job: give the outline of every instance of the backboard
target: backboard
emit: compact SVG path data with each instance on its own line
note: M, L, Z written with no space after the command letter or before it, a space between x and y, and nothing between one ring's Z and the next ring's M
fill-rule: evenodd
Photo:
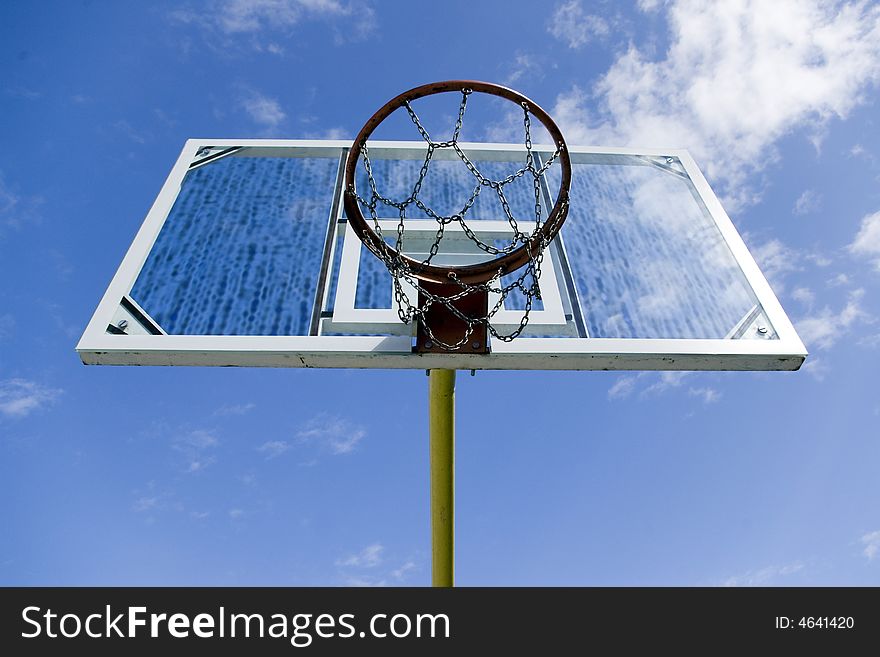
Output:
M350 141L188 140L183 150L76 348L85 364L451 369L674 370L796 370L807 353L779 302L688 152L568 147L572 163L571 206L562 230L546 251L539 284L542 297L522 335L511 342L492 341L490 353L413 353L414 326L399 321L388 271L354 233L342 210L343 169ZM425 142L370 142L372 166L401 191L416 177L424 156ZM439 153L423 189L437 207L452 204L470 175L461 163ZM500 176L523 159L522 144L461 144L470 159ZM481 198L471 211L472 227L484 243L508 238L510 229L495 206ZM458 239L452 226L438 261L453 264L478 262L482 256L468 239ZM415 258L437 229L435 223L415 219L406 223L407 247ZM500 330L518 325L522 312L515 296L507 298L493 322ZM535 204L530 187L511 194L511 204ZM395 232L397 217L381 218L384 232Z

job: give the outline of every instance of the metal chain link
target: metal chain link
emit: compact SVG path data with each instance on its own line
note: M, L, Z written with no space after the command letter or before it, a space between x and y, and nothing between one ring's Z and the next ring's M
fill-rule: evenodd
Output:
M384 243L377 207L381 205L397 209L399 218L396 232L395 253L367 241L366 246L385 264L393 279L395 304L402 322L420 321L429 339L442 348L451 351L457 350L468 342L476 326L485 324L489 333L498 340L510 343L526 329L535 298L541 300L539 284L544 253L549 243L542 231L541 180L560 153L559 146L540 168L536 168L532 147L530 114L527 102L522 102L526 153L525 166L499 181L485 177L458 144L471 89L461 89L462 97L451 140L434 142L407 100L403 104L411 120L427 145L427 151L416 181L406 199L397 202L379 193L366 144L361 144L361 152L370 190L369 201L353 190L359 203L369 211L377 238ZM429 265L438 252L447 224L458 223L467 237L486 253L497 256L509 253L523 245L528 255L528 261L514 280L506 285L502 284L502 270L485 283L470 284L459 281L454 272L450 272L450 282L461 289L448 297L434 294L423 286L417 276L420 268ZM451 148L478 183L459 212L446 216L438 214L420 199L419 195L436 150ZM497 195L506 219L514 234L508 246L500 247L482 242L464 218L475 203L483 187L492 188ZM407 210L412 205L439 224L426 258L415 266L402 256ZM528 234L521 231L504 192L504 187L528 173L532 176L535 196L534 211L535 229ZM457 343L450 344L438 339L425 320L429 309L437 302L466 325L465 334ZM510 333L502 334L490 323L493 316L502 308L507 297L516 290L525 296L525 305L519 325ZM454 304L465 296L484 292L498 295L497 301L484 316L472 317L461 312ZM404 290L403 280L412 286L425 300L423 305L413 304Z

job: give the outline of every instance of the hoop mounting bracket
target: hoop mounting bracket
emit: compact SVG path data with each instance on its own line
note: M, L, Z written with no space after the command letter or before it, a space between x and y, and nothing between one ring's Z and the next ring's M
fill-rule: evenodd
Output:
M487 325L484 321L474 322L469 336L466 342L453 351L436 344L438 340L448 345L453 345L462 341L468 331L469 323L460 318L442 304L437 302L427 305L429 301L427 295L419 291L419 306L426 309L417 324L417 341L413 349L413 353L471 353L486 354L490 353ZM484 318L488 310L488 291L483 289L475 289L460 298L450 302L453 307L468 318ZM441 297L448 298L460 293L462 288L457 284L422 281L421 286L431 294ZM425 329L425 323L430 326L433 337Z

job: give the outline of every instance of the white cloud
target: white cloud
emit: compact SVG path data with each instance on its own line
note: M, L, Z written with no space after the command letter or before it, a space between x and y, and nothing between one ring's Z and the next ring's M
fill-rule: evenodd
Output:
M880 554L880 530L879 530L864 534L861 538L861 543L865 546L862 553L870 560L872 560Z
M177 8L169 14L174 22L193 25L231 36L252 35L268 31L288 33L303 21L311 19L334 21L346 20L346 38L338 31L333 39L336 43L363 38L376 28L375 13L367 3L360 0L351 0L344 2L337 0L223 0L218 3L212 3L199 9L185 6ZM281 47L275 42L270 42L265 47L256 43L257 50L264 50L280 55Z
M836 287L848 285L850 284L849 276L843 273L840 273L825 282L830 287Z
M7 225L13 225L16 207L19 205L19 198L6 184L1 172L0 175L0 221Z
M53 402L63 391L59 389L51 388L32 381L17 378L0 381L0 415L10 418L23 418Z
M361 588L372 587L383 587L387 586L387 580L383 578L360 575L346 575L343 579L344 585L350 587L357 587Z
M702 387L698 388L690 388L688 392L689 395L700 398L705 404L709 404L717 402L722 396L720 392L713 388L709 387Z
M234 416L243 415L250 412L256 407L256 403L248 402L249 403L235 404L223 406L214 411L214 416Z
M385 556L385 548L380 542L369 545L359 552L337 559L335 563L336 567L340 569L340 575L345 585L361 587L381 587L386 586L390 583L399 586L408 578L411 572L418 569L417 563L410 559L405 560L400 566L394 567L389 563L390 559Z
M15 326L15 320L13 316L9 314L0 315L0 340L10 336Z
M149 135L147 135L137 130L126 120L117 120L112 124L112 128L134 142L141 145L147 143Z
M812 307L815 300L815 295L809 288L803 287L799 287L792 290L791 297L808 307Z
M391 571L391 577L396 580L400 581L404 580L409 572L417 568L416 562L411 561L407 561L398 568Z
M337 126L320 131L308 132L305 134L305 138L312 139L318 139L335 140L348 139L352 137L351 133L345 128Z
M38 212L39 206L43 203L43 199L39 197L27 197L22 195L5 181L4 173L0 170L0 238L6 228L19 229L26 224L39 222L40 217Z
M183 433L175 437L172 444L173 449L181 453L185 461L184 470L189 473L199 472L216 462L216 458L211 452L220 443L212 431L198 429Z
M135 501L132 508L137 513L153 510L157 507L159 500L159 496L142 496Z
M287 117L278 101L255 91L250 91L241 101L241 105L254 122L267 128L275 128Z
M646 371L636 374L623 376L617 379L608 392L608 398L614 400L627 398L637 391L640 399L663 394L669 391L682 388L684 381L694 373L687 371L676 371L650 372ZM688 396L697 397L707 405L718 401L722 395L718 390L709 386L693 386L687 389Z
M748 587L769 585L779 578L795 574L803 569L805 564L801 562L794 562L794 563L782 566L770 566L757 571L751 571L742 575L731 577L724 581L722 585L729 587L740 587L744 586Z
M876 269L880 272L880 211L871 214L866 216L862 220L860 228L853 242L849 245L849 249L853 254L871 258Z
M796 322L797 332L808 347L829 348L849 331L857 322L870 320L869 315L862 309L861 302L865 292L861 288L850 293L846 304L840 311L833 311L828 305L816 314L802 319Z
M589 95L576 85L558 98L554 114L572 144L613 144L663 148L682 147L690 149L712 180L719 184L729 206L757 201L760 195L749 178L778 158L774 143L797 129L806 129L815 136L832 117L844 117L864 99L866 88L880 78L880 7L866 3L804 2L800 0L717 2L706 0L678 0L667 5L671 45L659 60L635 46L619 56ZM591 110L596 99L598 111Z
M692 373L684 371L667 371L659 373L659 380L647 387L641 394L645 396L653 394L660 394L670 389L680 387L687 376Z
M273 441L268 441L264 443L257 448L258 451L266 454L266 458L269 459L277 458L289 450L291 446L289 442L278 440Z
M244 515L244 511L239 508L231 508L228 512L229 518L234 520L240 518Z
M830 369L825 363L823 359L816 357L812 357L806 362L804 364L801 369L810 375L816 380L820 382L824 381L825 378Z
M814 190L808 189L801 194L796 201L792 211L796 215L804 215L814 213L821 209L822 200L822 196Z
M542 77L542 71L540 66L533 55L522 53L518 53L515 57L511 73L507 76L506 81L507 85L512 85L516 83L523 77L536 78Z
M865 149L862 144L857 143L850 149L849 153L851 157L860 158L872 164L876 163L876 159L872 153Z
M355 426L343 419L322 414L309 421L297 434L297 438L304 442L317 445L328 450L334 455L351 453L366 435L366 431L359 427Z
M608 391L608 399L622 399L631 395L635 387L637 375L626 375L619 378Z
M186 472L191 473L199 472L216 462L216 457L212 456L204 458L191 460L186 468Z
M805 253L803 257L819 267L827 267L833 263L832 259L820 253Z
M791 273L800 269L801 254L783 243L778 239L772 239L762 244L750 247L750 251L764 274L773 287L778 292L784 290L784 279ZM750 241L747 234L745 240Z
M548 32L568 45L571 49L577 49L598 38L606 36L609 32L608 23L602 17L585 13L580 0L570 0L561 4L555 9L548 26Z
M209 431L200 429L192 431L186 434L179 439L179 443L199 450L216 446L218 442L217 438Z
M349 556L336 561L336 565L340 567L373 568L379 565L382 560L382 553L384 549L381 544L376 543L366 547L358 553Z
M296 24L302 16L302 8L299 2L288 2L276 0L228 0L217 7L216 18L221 29L228 33L257 31L268 25L274 27L288 27Z
M12 97L27 100L35 100L39 99L43 96L42 92L34 90L29 88L16 86L17 87L9 87L5 88L5 93Z

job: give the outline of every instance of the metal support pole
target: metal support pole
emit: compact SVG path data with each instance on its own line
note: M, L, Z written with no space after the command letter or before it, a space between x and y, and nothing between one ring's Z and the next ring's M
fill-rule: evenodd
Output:
M429 370L429 420L430 442L432 557L432 583L434 587L452 587L454 579L454 448L455 370Z

